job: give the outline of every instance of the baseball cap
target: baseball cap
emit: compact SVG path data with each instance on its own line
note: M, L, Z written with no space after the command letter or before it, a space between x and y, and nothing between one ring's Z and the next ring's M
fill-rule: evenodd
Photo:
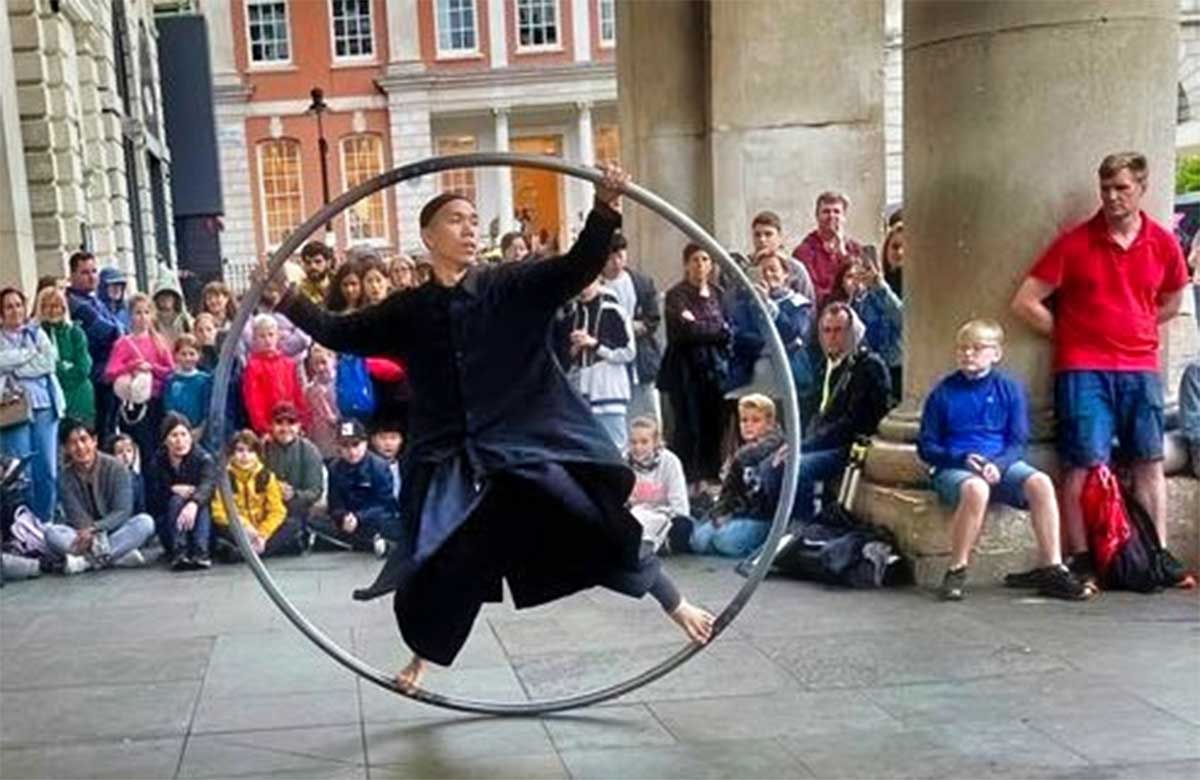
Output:
M343 419L338 422L337 427L337 438L340 443L353 443L366 440L367 436L366 432L361 422L356 419Z
M300 418L298 411L293 403L289 401L278 401L272 409L271 418L274 421L283 421L298 422Z

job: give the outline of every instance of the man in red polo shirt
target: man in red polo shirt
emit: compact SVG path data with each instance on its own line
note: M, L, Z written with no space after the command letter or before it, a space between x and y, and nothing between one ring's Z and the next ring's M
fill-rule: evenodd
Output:
M826 191L817 196L815 210L817 225L793 251L793 256L805 266L811 279L816 298L815 311L821 311L834 294L834 288L841 270L854 258L861 257L862 249L859 243L845 235L845 219L850 204L847 195L834 191Z
M1064 465L1061 507L1067 550L1085 554L1088 546L1079 499L1088 468L1109 461L1114 435L1133 462L1134 492L1151 513L1160 539L1166 544L1166 484L1163 469L1163 391L1158 359L1159 326L1178 314L1188 279L1182 252L1170 232L1139 209L1147 188L1148 166L1144 155L1131 152L1108 155L1099 166L1101 208L1091 219L1059 236L1033 267L1012 301L1013 312L1054 343L1055 396L1059 453ZM1076 569L1085 573L1090 569L1090 555L1076 555ZM1054 294L1053 309L1045 300Z

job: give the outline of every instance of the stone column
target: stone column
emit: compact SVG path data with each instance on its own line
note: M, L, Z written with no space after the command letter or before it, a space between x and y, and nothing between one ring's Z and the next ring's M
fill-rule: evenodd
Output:
M496 191L496 207L500 236L513 228L514 220L512 169L506 166L493 167ZM509 110L505 108L494 108L492 112L494 123L494 147L497 152L509 152Z
M710 2L645 3L617 1L619 108L623 157L636 178L707 226L729 249L744 249L749 241L749 223L756 211L772 209L781 215L794 243L812 228L814 196L826 189L843 189L852 199L849 233L867 242L879 243L884 183L883 104L884 0L852 0L838 4L798 3L793 0L761 0L752 3ZM664 284L678 280L683 236L635 209L629 220L632 260L645 266Z
M913 446L923 396L939 377L953 368L953 337L959 323L982 315L1000 320L1009 332L1004 367L1027 384L1037 440L1031 459L1051 467L1051 345L1009 314L1009 301L1037 256L1062 229L1090 217L1098 207L1096 168L1105 154L1132 148L1147 153L1151 166L1151 188L1145 207L1158 221L1169 221L1173 174L1178 6L1176 0L1012 3L990 0L962 3L906 0L904 8L904 214L906 230L904 402L884 424L867 466L870 481L860 492L860 509L871 518L896 528L909 551L919 556L918 577L930 581L940 576L948 546L946 514L923 487L926 478ZM982 544L976 563L1002 570L1020 567L1033 544L1024 518L998 511ZM1194 341L1195 322L1176 325L1165 339L1168 355L1197 354L1175 334L1190 329ZM1112 52L1139 52L1116 67ZM1177 373L1167 378L1177 388Z
M575 62L588 62L591 58L591 30L590 5L589 0L571 0L572 22L573 54Z
M594 128L591 102L581 101L575 104L575 152L580 163L590 167L595 162L594 139ZM584 218L590 209L593 195L593 188L591 184L580 179L570 178L567 182L567 224L574 233L582 228Z
M508 52L505 19L505 8L506 2L502 0L488 0L487 5L487 18L490 46L490 64L493 69L508 67Z
M0 0L0 48L0 254L7 259L0 266L0 286L15 286L24 290L27 296L31 296L35 287L38 274L34 244L34 235L30 212L26 171L17 98L17 84L10 38L8 0Z
M402 66L414 63L419 63L421 59L417 5L417 0L390 0L386 2L389 56L389 66L397 65Z
M388 98L393 164L399 165L429 157L435 154L428 92L423 90L394 91L389 87L384 87L389 89ZM421 241L418 220L420 208L437 193L439 185L438 173L414 179L395 186L397 218L400 246L403 251L425 253L426 249Z

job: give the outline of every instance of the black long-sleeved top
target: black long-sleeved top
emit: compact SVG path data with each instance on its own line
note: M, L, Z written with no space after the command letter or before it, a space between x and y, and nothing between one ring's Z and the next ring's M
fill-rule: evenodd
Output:
M611 546L595 552L586 569L565 578L553 550L528 550L520 570L507 574L517 606L531 606L598 583L616 567L637 567L641 527L624 507L634 481L633 474L579 395L573 391L548 348L547 332L556 311L598 276L606 260L612 234L620 224L620 213L598 204L568 254L547 260L472 267L452 288L433 282L391 296L375 306L339 315L324 311L293 290L284 296L277 309L324 346L339 352L394 357L406 362L413 391L409 425L411 447L404 461L400 500L404 538L372 588L355 593L356 598L372 598L399 588L443 545L479 503L478 487L488 485L490 476L548 463L562 464L602 511ZM560 518L569 528L570 514Z
M804 451L848 448L857 437L873 435L889 408L890 375L886 365L879 355L860 345L835 369L830 379L830 399L825 409L818 412L811 422L802 444ZM823 373L819 373L816 381L820 389Z
M193 445L192 449L180 462L178 468L173 467L165 447L160 447L154 456L153 467L147 471L147 509L153 516L158 517L166 513L170 499L172 485L190 485L196 488L189 500L206 509L211 502L216 488L216 464L213 458L198 445Z

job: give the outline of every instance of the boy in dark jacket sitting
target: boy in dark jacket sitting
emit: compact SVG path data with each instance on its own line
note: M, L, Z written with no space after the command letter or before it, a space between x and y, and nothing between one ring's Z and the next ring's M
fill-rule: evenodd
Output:
M313 531L325 541L339 547L373 551L382 559L388 552L387 538L395 538L399 511L393 492L393 477L386 461L368 450L366 432L361 422L354 419L344 419L338 423L338 456L329 465L328 504L328 522L310 521Z
M776 423L775 405L770 398L760 394L748 394L738 401L739 428L743 443L727 465L719 496L708 521L699 524L692 532L690 543L693 552L699 554L716 554L729 557L744 557L760 546L767 537L778 497L776 488L780 480L773 474L782 468L782 456L785 440Z
M1033 587L1046 595L1068 599L1085 599L1093 593L1076 579L1062 562L1059 535L1059 513L1053 484L1047 475L1023 461L1029 430L1027 403L1023 386L994 368L1002 356L1004 332L1000 324L990 320L973 320L963 325L957 333L957 361L959 370L941 379L925 401L918 442L918 453L931 468L932 485L942 502L954 508L951 532L951 560L939 593L944 600L962 600L969 554L980 533L989 502L995 501L1019 508L1029 507L1040 559L1038 568L1005 578L1010 587Z

